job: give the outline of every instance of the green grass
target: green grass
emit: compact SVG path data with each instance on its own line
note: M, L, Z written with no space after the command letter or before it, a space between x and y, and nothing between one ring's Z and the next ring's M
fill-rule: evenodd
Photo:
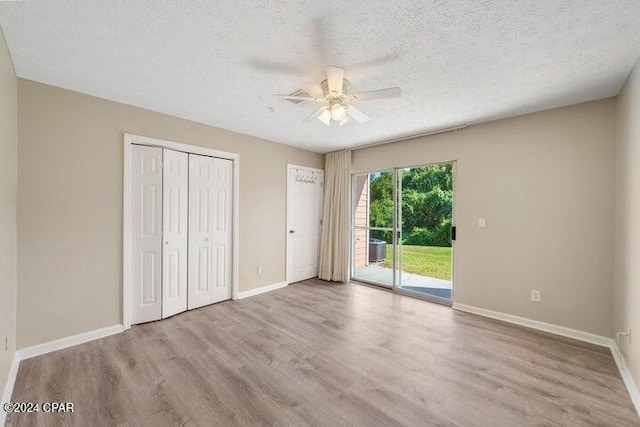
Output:
M419 275L443 279L447 280L451 280L452 248L448 247L417 246L407 245L402 245L402 271ZM392 245L388 244L386 248L386 259L381 265L392 268Z

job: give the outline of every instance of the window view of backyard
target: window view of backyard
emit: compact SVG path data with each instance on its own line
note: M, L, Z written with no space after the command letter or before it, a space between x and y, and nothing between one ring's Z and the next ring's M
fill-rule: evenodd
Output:
M452 163L421 167L408 168L397 171L376 172L357 176L355 181L354 277L359 279L391 286L393 282L393 251L392 238L394 205L393 190L393 176L396 172L401 183L398 198L401 205L399 220L399 249L400 288L451 300L452 255L451 238L453 187Z

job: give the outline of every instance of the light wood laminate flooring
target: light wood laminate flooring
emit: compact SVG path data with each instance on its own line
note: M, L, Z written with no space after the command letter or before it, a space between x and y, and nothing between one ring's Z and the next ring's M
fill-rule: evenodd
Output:
M224 302L185 313L164 320L136 326L123 333L22 361L13 394L13 402L74 402L74 414L9 414L8 426L52 425L97 426L172 426L176 425L227 426L279 425L284 426L496 426L640 426L640 421L608 349L529 330L394 293L355 284L332 284L310 279L276 291L241 300Z

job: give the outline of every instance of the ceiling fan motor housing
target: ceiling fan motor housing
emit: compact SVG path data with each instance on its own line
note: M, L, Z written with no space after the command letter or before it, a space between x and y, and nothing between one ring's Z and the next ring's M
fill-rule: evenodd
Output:
M340 93L331 92L329 89L328 80L321 81L321 87L324 98L331 104L337 102L343 103L346 100L347 96L350 92L350 82L344 78L343 81L342 92Z

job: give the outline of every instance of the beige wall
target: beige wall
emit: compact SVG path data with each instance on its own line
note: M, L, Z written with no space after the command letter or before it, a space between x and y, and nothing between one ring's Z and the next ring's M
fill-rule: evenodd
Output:
M616 264L614 310L614 331L631 331L631 343L622 336L618 344L625 357L628 366L637 384L640 385L640 63L637 63L617 100L616 196L616 230L615 253Z
M0 33L0 398L4 389L10 365L15 352L16 322L16 200L17 178L17 81L9 54L1 30ZM5 337L9 348L5 351Z
M455 245L454 290L455 302L525 317L607 336L611 335L612 321L613 235L615 104L612 98L473 126L459 131L358 150L353 153L353 172L457 160L455 210L458 239ZM530 302L530 289L541 289L542 303ZM486 228L478 228L478 217L486 217Z
M455 301L609 336L613 328L612 292L614 232L613 212L615 101L611 99L472 126L461 131L353 151L353 172L457 160L456 191L456 220L459 232L455 262ZM236 152L241 154L241 212L240 291L284 280L286 162L322 168L322 156L239 134L25 80L18 80L20 145L18 215L19 255L18 348L120 323L121 319L122 229L122 132L127 132ZM543 291L540 305L529 301L530 288ZM477 217L487 218L487 228L477 228ZM264 265L264 275L256 275L256 266Z
M240 153L240 291L285 281L286 163L323 168L323 155L317 154L141 109L29 81L18 79L19 164L18 209L18 349L99 328L121 323L122 245L123 132L136 134ZM263 275L257 276L257 265L263 265Z

